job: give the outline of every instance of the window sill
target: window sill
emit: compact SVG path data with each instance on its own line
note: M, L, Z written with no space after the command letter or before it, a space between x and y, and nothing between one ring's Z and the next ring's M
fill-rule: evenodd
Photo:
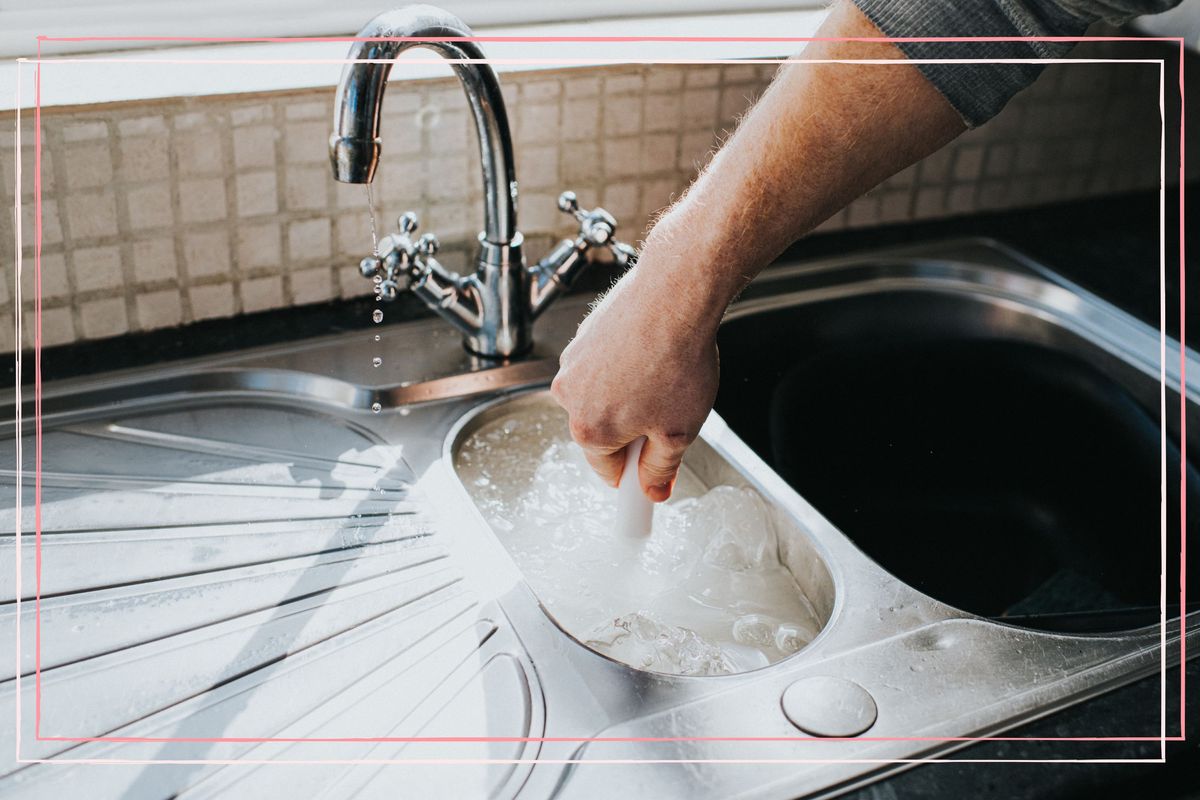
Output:
M336 86L348 47L348 42L291 41L262 43L236 43L55 57L42 55L41 107L91 105L178 97L271 92ZM795 11L647 18L486 28L475 31L479 36L538 37L674 37L674 41L530 42L487 42L483 45L497 72L590 67L622 63L657 63L786 57L801 49L801 43L773 41L680 41L681 37L811 37L827 14L826 10L809 8ZM34 61L12 61L0 66L0 84L16 88L0 99L0 111L34 106ZM413 48L399 59L395 77L422 79L451 75L449 67L428 51Z

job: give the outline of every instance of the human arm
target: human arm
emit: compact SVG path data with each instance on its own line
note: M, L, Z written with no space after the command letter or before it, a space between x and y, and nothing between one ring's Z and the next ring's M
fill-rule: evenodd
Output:
M715 332L727 305L752 277L796 239L876 183L937 148L966 128L958 114L916 69L907 64L828 64L803 62L859 58L904 60L894 45L876 42L813 42L795 63L783 67L770 87L681 200L659 219L649 234L637 262L589 315L564 353L551 391L570 414L571 432L600 476L613 485L620 478L625 444L646 434L639 475L644 492L654 501L666 500L684 450L696 436L715 399L718 375ZM848 1L834 6L818 37L880 37L879 31Z
M774 82L687 193L652 227L637 266L598 304L562 357L553 392L571 416L572 433L602 478L615 484L623 465L623 446L638 436L648 436L639 470L640 483L652 500L666 499L685 447L695 438L715 398L719 371L715 333L726 306L742 287L791 243L866 190L998 111L1010 96L1035 77L1040 66L994 63L973 65L905 63L905 57L1045 58L1065 54L1070 43L919 44L853 41L813 41L798 58L782 67ZM1174 0L1032 0L1018 5L987 0L935 1L843 0L834 6L817 39L850 39L889 36L1082 34L1090 20L1169 5ZM858 59L877 63L821 63Z

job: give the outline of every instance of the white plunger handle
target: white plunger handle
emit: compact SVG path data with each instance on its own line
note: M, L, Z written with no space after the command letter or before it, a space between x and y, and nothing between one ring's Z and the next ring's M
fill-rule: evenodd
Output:
M616 522L616 529L620 536L632 538L643 538L650 535L653 513L653 504L641 490L638 474L639 459L647 437L640 437L626 446L626 460L618 488Z

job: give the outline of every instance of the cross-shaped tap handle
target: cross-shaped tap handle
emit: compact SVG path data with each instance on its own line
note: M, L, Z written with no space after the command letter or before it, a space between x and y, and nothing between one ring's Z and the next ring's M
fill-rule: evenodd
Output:
M587 212L581 211L575 192L567 190L561 193L558 199L558 207L562 212L573 215L576 219L583 220Z
M419 219L416 213L412 211L408 211L401 215L397 220L397 224L400 231L406 235L410 234L417 230L419 226Z

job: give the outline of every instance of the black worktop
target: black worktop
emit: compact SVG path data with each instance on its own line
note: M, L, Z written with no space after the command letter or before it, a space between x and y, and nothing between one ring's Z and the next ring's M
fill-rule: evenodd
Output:
M1168 737L1179 735L1181 678L1178 666L1165 671L1165 693L1158 674L1002 734L997 740L978 743L845 795L845 800L943 800L949 798L983 800L1196 800L1200 793L1200 659L1190 659L1187 671L1187 741L1167 741L1165 763L1088 763L1088 760L1110 759L1154 761L1163 754L1160 741L1120 742L1110 740L1157 735L1164 695ZM1094 737L1111 741L1036 741L1064 737ZM1054 759L1060 763L1034 763L1036 759ZM1009 763L979 763L1000 760Z
M784 257L789 260L843 255L898 245L969 236L989 237L1008 244L1157 327L1159 320L1159 193L1142 192L1031 208L814 235L795 244ZM158 363L370 327L374 298L363 297L200 322L186 326L47 348L42 353L43 381ZM1179 328L1178 212L1175 192L1168 191L1166 238L1166 296L1168 333L1177 338ZM387 308L389 324L430 315L415 297L405 294ZM598 265L586 274L576 290L599 290L611 284L613 269ZM1187 284L1189 317L1200 307L1199 278ZM28 353L22 381L33 383L32 354ZM15 371L11 362L3 375L7 386L13 386Z

